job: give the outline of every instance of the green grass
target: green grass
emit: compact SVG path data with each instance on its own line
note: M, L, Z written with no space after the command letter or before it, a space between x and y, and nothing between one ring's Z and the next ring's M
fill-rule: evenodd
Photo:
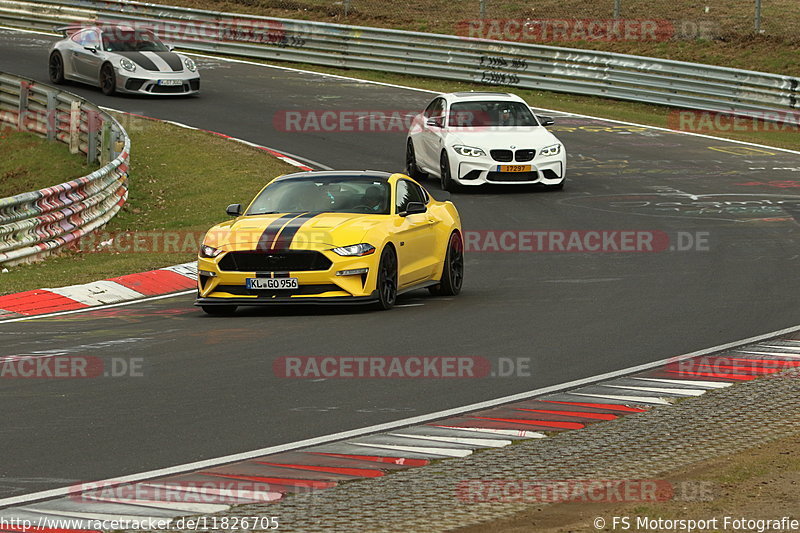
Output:
M83 176L99 167L86 165L86 159L83 154L71 155L68 148L64 143L50 142L34 134L15 131L0 128L0 198L11 196L52 186Z
M273 177L298 170L260 150L206 133L143 119L125 119L132 142L129 200L119 214L101 231L100 235L134 231L160 235L165 232L195 232L199 236L213 225L225 219L225 207L232 203L246 203ZM178 253L168 251L79 253L67 250L60 255L35 264L10 267L8 272L0 274L0 295L45 287L54 287L89 282L125 274L148 270L194 260L196 249ZM1 139L0 146L2 152L6 139Z
M762 34L754 34L754 1L736 0L651 2L643 0L622 0L621 18L631 20L666 20L676 29L669 40L583 41L547 41L540 44L576 48L584 48L711 64L797 76L800 65L800 34L796 31L800 23L800 4L795 0L771 0L762 6ZM447 0L411 0L401 3L378 0L348 0L348 15L344 13L345 1L318 0L185 0L153 0L157 3L212 10L286 18L447 34L469 34L459 28L459 22L479 19L479 1L455 2ZM486 0L486 18L504 20L556 19L607 20L613 17L613 0L590 2L583 0L539 0L532 2L517 0Z

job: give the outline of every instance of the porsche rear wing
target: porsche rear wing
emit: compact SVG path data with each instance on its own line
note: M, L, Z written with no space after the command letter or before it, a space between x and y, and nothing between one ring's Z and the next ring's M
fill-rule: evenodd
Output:
M87 24L73 24L71 25L54 27L53 30L58 33L60 33L64 37L69 37L79 31L94 26Z

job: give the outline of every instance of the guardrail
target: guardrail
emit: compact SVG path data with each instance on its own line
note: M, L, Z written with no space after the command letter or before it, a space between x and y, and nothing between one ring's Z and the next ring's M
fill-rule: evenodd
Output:
M186 49L269 60L279 60L348 68L375 70L462 81L597 96L785 121L800 105L800 78L707 65L597 51L405 31L263 17L118 0L50 0L46 2L22 2L14 0L0 0L0 24L51 30L54 25L95 22L125 23L152 28L165 40Z
M119 210L126 200L130 141L123 127L111 116L80 97L24 78L0 72L0 128L9 127L19 131L27 131L68 144L73 153L84 152L90 165L99 162L103 167L81 178L40 190L0 199L0 265L12 265L42 257L106 224Z

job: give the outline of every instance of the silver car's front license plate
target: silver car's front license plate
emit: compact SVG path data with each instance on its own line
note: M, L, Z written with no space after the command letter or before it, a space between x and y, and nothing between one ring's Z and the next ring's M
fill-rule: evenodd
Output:
M246 278L246 288L254 290L289 290L298 288L298 278Z
M171 79L162 80L158 80L158 85L165 86L178 86L183 84L183 80Z

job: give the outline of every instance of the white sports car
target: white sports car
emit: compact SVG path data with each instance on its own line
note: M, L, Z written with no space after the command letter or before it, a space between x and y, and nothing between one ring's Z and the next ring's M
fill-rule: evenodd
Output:
M462 186L475 186L489 183L498 184L542 184L551 189L563 189L566 172L566 154L563 144L544 127L553 124L553 118L535 115L523 99L513 94L484 92L459 92L440 95L434 98L423 112L415 118L409 131L406 146L406 169L409 176L419 179L428 174L440 178L442 189L452 191Z
M51 83L60 84L68 80L87 83L101 88L104 94L125 93L160 95L187 95L199 93L200 77L195 63L191 58L174 52L150 31L126 26L105 25L101 26L69 26L57 29L65 36L51 47L49 57L49 75Z

